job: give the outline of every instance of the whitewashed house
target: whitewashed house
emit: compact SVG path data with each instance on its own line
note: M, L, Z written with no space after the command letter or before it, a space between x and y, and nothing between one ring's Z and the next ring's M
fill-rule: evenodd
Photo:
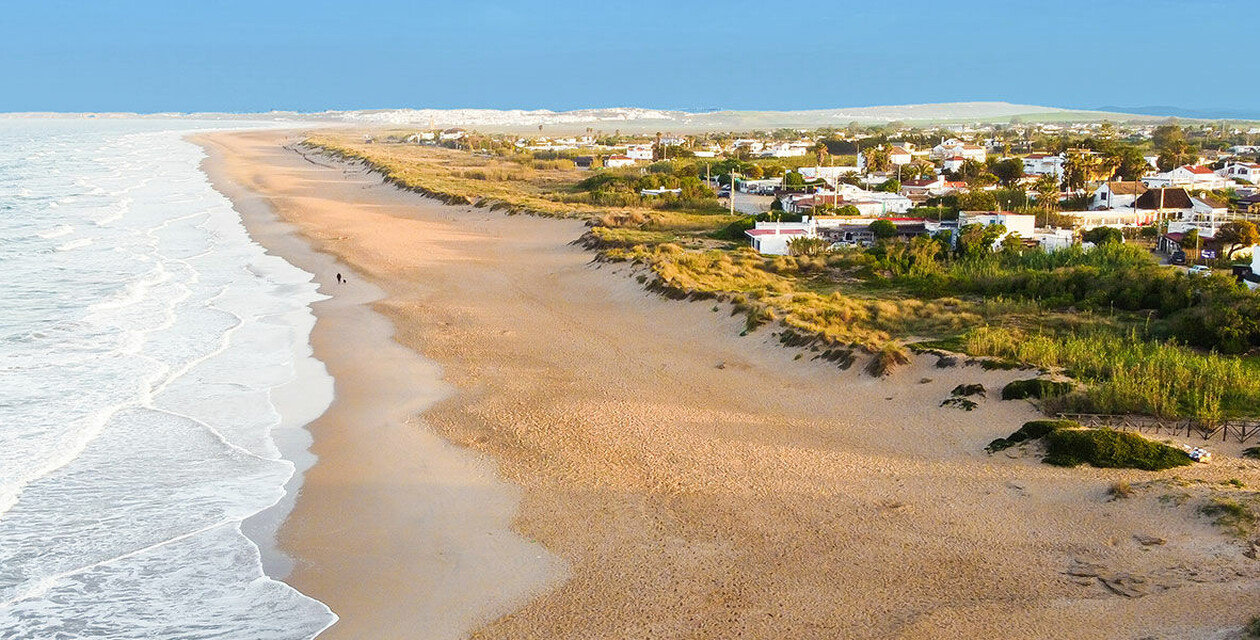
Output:
M651 161L654 156L653 146L649 144L642 144L638 145L632 145L628 146L625 156L633 160L640 160Z
M1227 165L1215 173L1230 180L1242 180L1254 184L1260 185L1260 164L1239 162L1234 162Z
M617 168L635 165L636 161L631 157L624 155L614 155L606 157L603 164L607 168Z
M1034 232L1032 239L1037 241L1041 249L1047 252L1051 252L1067 248L1071 246L1075 243L1075 232L1070 229L1041 229Z
M763 157L774 157L778 158L791 157L802 157L807 155L810 145L804 142L787 142L783 143L778 143L765 148L759 155Z
M1217 174L1209 168L1196 165L1184 165L1170 171L1141 179L1149 188L1168 187L1183 187L1191 189L1202 189L1207 190L1222 189L1232 184L1231 180Z
M998 239L998 243L1007 235L1014 233L1018 234L1021 238L1033 238L1035 231L1035 215L1027 214L1018 214L999 212L964 212L959 212L958 223L959 229L970 224L980 224L984 226L990 226L1000 224L1006 227L1007 233Z
M814 236L812 220L807 219L801 222L757 222L754 228L744 232L750 239L750 244L753 249L762 254L773 255L789 255L788 242L794 239Z
M952 156L952 157L945 159L943 163L943 170L947 172L956 173L960 171L967 160L961 156Z
M1148 189L1140 182L1117 181L1104 183L1095 190L1091 201L1090 208L1096 210L1106 210L1132 207L1137 198Z
M896 166L910 164L913 160L913 155L911 151L901 146L892 146L889 151L889 157L892 165Z
M934 147L930 154L930 158L938 160L958 156L979 162L984 162L987 157L987 152L983 146L975 145L951 138Z
M1024 172L1027 175L1052 175L1061 177L1064 172L1065 158L1063 154L1057 154L1033 153L1023 158Z
M466 136L466 131L461 128L450 128L442 131L440 134L440 140L447 141L460 140Z

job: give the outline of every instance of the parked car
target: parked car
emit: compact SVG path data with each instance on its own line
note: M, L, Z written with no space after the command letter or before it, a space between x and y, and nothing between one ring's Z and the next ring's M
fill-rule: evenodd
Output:
M1170 263L1174 265L1184 265L1186 262L1186 254L1182 251L1176 251L1171 255Z
M1209 267L1202 265L1193 265L1188 270L1188 274L1195 276L1206 276L1211 274L1211 270Z

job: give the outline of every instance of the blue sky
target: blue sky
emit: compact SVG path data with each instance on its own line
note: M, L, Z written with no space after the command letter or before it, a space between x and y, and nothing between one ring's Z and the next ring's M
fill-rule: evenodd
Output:
M799 109L935 102L989 100L1071 107L1167 105L1195 109L1260 110L1260 82L1222 80L1222 75L1256 73L1255 0L867 1L799 2L498 2L491 0L440 2L285 0L219 1L17 0L6 2L0 24L0 111L243 111L421 107L550 108L629 106L687 109Z

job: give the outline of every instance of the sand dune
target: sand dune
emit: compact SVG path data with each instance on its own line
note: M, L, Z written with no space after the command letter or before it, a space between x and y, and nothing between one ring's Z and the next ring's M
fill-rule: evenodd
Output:
M374 360L371 351L314 345L338 380L338 403L346 408L315 425L317 462L279 541L299 560L291 584L331 605L344 619L327 637L456 637L469 631L486 638L1048 638L1227 638L1260 610L1260 564L1244 555L1247 546L1195 514L1194 503L1227 477L1260 482L1256 464L1229 458L1215 466L1160 473L1054 469L1021 454L987 456L982 447L1037 415L1027 403L988 399L972 412L937 407L956 383L982 382L992 391L1021 374L968 367L938 370L926 357L880 381L780 348L769 327L741 338L742 322L721 305L666 301L643 292L626 265L599 264L571 242L583 232L582 224L444 206L395 189L354 167L318 167L283 149L280 133L214 134L217 182L233 181L268 205L303 238L382 291L371 307L391 320L399 342L437 363L452 393L427 409L405 400L406 392L377 397L342 377L392 373L392 360ZM524 489L512 526L524 539L502 547L479 546L462 525L414 527L415 501L426 499L409 474L424 470L433 432L494 462L493 472ZM436 539L462 555L483 580L458 580L458 565L440 593L432 592L425 567ZM407 432L366 430L357 418L422 410ZM436 600L460 603L463 612L437 635L424 626ZM375 543L375 535L393 541L368 563L346 553ZM1134 497L1110 501L1106 488L1120 478L1136 483ZM259 239L281 255L300 253L281 236L259 232ZM355 331L332 312L316 309L322 325ZM367 295L344 301L349 309L366 309ZM564 561L551 561L525 540L536 542ZM331 260L319 275L331 283ZM497 578L508 595L496 599ZM452 499L481 500L475 492Z

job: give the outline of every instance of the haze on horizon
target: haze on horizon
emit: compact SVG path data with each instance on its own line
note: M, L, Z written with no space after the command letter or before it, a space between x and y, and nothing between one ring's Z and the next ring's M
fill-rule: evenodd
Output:
M570 109L629 106L700 111L713 109L790 110L945 102L998 101L1072 108L1168 106L1192 116L1260 118L1260 85L1244 81L1242 60L1254 60L1255 50L1244 30L1251 0L1123 0L1107 3L1065 0L1048 9L1044 3L977 0L948 3L905 0L892 9L872 3L842 2L785 8L744 0L718 4L546 2L409 2L381 0L358 3L282 0L271 2L168 3L151 0L93 3L52 0L8 6L0 28L0 73L8 80L0 98L0 111L319 111L331 109L418 108ZM1186 33L1216 35L1190 53L1184 45Z

